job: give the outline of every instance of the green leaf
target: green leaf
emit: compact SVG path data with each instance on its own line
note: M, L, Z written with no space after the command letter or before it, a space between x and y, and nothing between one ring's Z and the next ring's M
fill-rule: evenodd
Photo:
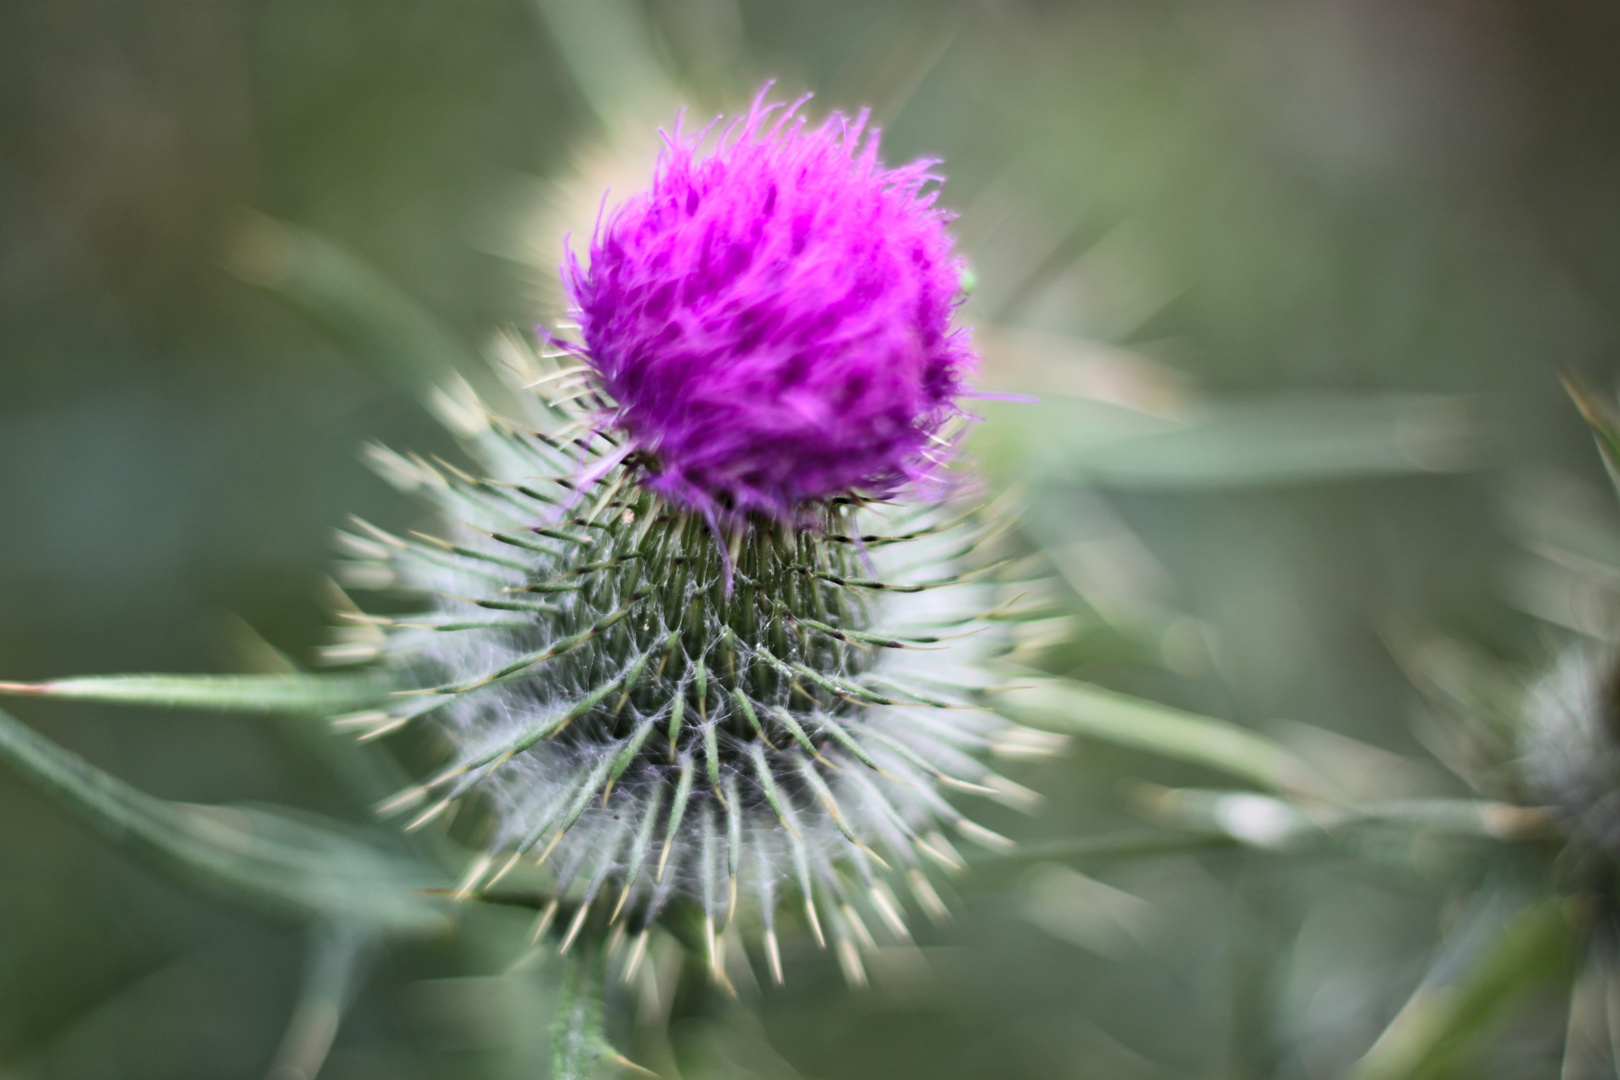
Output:
M416 934L438 931L449 925L443 913L417 890L443 884L438 875L424 864L385 851L332 824L288 810L241 806L208 806L171 802L152 797L99 769L0 710L0 754L19 774L82 818L109 841L160 868L209 891L298 920L322 919L391 933Z
M1082 837L1063 837L1019 843L1017 849L988 858L970 860L970 867L978 877L994 879L1034 862L1061 862L1103 867L1132 860L1246 847L1298 854L1332 842L1338 829L1374 822L1508 841L1543 838L1552 824L1544 811L1479 800L1431 799L1383 803L1347 810L1321 824L1305 821L1292 809L1287 820L1274 819L1282 828L1268 835L1256 835L1256 829L1232 828L1230 803L1223 814L1212 803L1219 799L1248 801L1265 798L1248 792L1210 792L1158 789L1159 803L1155 816L1176 817L1176 831L1129 830ZM1165 795L1182 801L1180 806L1165 806ZM1203 807L1187 807L1189 797L1202 800Z
M996 707L1011 717L1045 729L1097 739L1216 769L1283 793L1301 793L1336 802L1341 796L1302 759L1276 741L1228 722L1187 712L1076 681L1033 676L1019 678L1020 685L993 694Z
M1031 862L1077 862L1087 865L1107 865L1142 858L1154 858L1238 847L1238 841L1227 834L1203 831L1152 831L1133 829L1091 836L1068 837L1022 842L1011 851L969 859L969 868L979 875L993 875L1019 868Z
M1318 809L1309 815L1286 801L1248 791L1176 789L1141 783L1132 786L1134 801L1150 816L1177 827L1221 834L1248 845L1277 850L1300 850L1362 826L1391 826L1409 830L1510 842L1539 841L1559 836L1557 816L1545 808L1526 807L1490 800L1462 798L1425 798L1392 800Z
M1412 997L1350 1074L1348 1080L1421 1080L1446 1073L1477 1040L1488 1032L1491 1024L1517 996L1536 985L1553 980L1567 969L1574 943L1573 930L1558 900L1547 900L1521 911L1502 925L1493 925L1470 965L1454 979L1431 979Z
M330 715L357 709L383 701L393 687L388 675L380 670L350 675L188 675L142 674L76 677L39 683L0 682L0 694L25 695L136 705L260 713L292 713Z
M978 406L988 419L974 439L991 462L1058 482L1083 481L1130 488L1216 488L1305 483L1339 478L1451 471L1469 467L1479 454L1474 423L1462 404L1455 399L1415 396L1314 396L1200 405L1179 416L1154 415L1099 401L1055 395L1030 405L989 401Z
M1562 835L1556 814L1548 808L1522 806L1484 799L1434 797L1381 802L1359 807L1350 822L1380 822L1464 836L1475 836L1508 842L1547 840Z

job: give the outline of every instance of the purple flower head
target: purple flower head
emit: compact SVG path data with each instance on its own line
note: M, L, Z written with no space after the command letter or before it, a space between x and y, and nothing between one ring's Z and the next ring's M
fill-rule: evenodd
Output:
M627 435L651 489L714 520L739 521L752 513L788 520L811 503L853 493L881 498L934 475L949 444L940 435L976 361L964 331L950 328L963 266L944 227L951 216L936 207L930 160L888 170L878 159L878 131L866 129L866 111L851 120L836 113L812 129L792 106L766 105L763 91L748 114L726 128L713 152L699 152L705 135L668 134L650 190L631 199L598 223L586 269L570 251L563 271L583 334L582 353L615 405L610 422Z

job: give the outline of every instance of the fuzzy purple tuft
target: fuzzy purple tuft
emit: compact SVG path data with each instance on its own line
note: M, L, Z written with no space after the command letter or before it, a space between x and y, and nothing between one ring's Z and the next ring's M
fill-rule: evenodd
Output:
M749 113L726 128L714 151L699 152L706 132L683 138L678 123L658 161L651 189L615 209L597 228L586 269L570 250L564 272L584 340L580 351L615 404L610 420L639 454L646 484L674 502L718 520L739 521L751 513L792 520L808 505L851 493L883 498L934 476L948 447L940 430L961 412L955 402L976 362L965 331L951 329L963 266L944 227L951 215L936 207L930 160L888 170L878 159L878 131L866 129L866 111L852 120L835 113L818 127L808 127L794 106L766 105L763 92Z

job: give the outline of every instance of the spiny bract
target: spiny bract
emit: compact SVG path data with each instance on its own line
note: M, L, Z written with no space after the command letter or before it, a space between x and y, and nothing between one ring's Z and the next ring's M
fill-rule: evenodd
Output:
M798 529L765 518L730 534L724 551L703 519L672 505L619 468L582 487L573 478L619 446L591 423L606 401L590 390L581 402L540 399L528 428L466 409L482 477L377 449L372 458L392 482L427 494L451 529L449 538L398 537L369 526L342 535L350 584L403 586L437 598L419 618L354 617L387 628L389 661L417 685L388 709L345 718L343 723L378 736L423 719L446 731L455 749L448 767L403 797L423 823L474 791L485 795L494 831L488 854L468 886L490 882L525 855L549 870L550 912L567 911L566 944L592 915L645 930L674 904L700 909L711 931L742 912L764 940L772 975L781 976L773 917L789 900L819 941L831 936L852 979L873 915L897 935L905 932L902 904L889 883L903 880L925 912L943 913L923 860L954 868L961 859L940 827L994 848L1004 842L951 806L944 795L962 790L1021 806L1032 796L979 762L984 751L1022 757L1050 751L1051 737L1013 725L974 703L988 677L978 663L999 645L993 587L957 569L992 526L975 513L948 518L940 507L829 503L820 529ZM565 377L589 384L589 372L575 368Z

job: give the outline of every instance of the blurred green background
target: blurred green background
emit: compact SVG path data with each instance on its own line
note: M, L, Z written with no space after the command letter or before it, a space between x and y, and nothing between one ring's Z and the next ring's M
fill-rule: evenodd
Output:
M1547 652L1513 567L1513 524L1548 498L1602 503L1603 471L1556 378L1561 367L1612 383L1620 336L1620 7L1576 0L1095 0L245 1L234 3L9 0L0 14L0 679L39 679L94 671L241 671L266 642L306 663L325 639L329 535L351 512L397 530L417 515L359 463L363 441L453 454L452 442L374 362L253 279L264 280L261 213L325 237L391 280L476 352L499 331L554 317L561 232L588 228L603 186L633 191L654 124L743 106L767 77L786 95L815 90L814 111L873 106L892 162L937 155L979 285L963 318L980 327L988 385L1040 394L1038 406L989 406L977 447L993 479L1032 491L1027 537L1049 550L1077 612L1106 631L1065 639L1046 666L1276 733L1328 767L1411 774L1412 791L1455 792L1408 726L1415 696L1385 642L1394 627L1438 628L1483 642L1515 673ZM1413 991L1465 897L1438 857L1392 857L1390 866L1229 853L1072 870L1028 863L960 882L960 919L873 967L873 989L848 993L827 956L796 952L787 987L677 1023L682 1074L696 1077L1325 1078L1343 1075ZM0 771L0 1078L199 1078L264 1076L292 1007L301 964L301 933L200 898L119 855L20 782ZM379 958L323 1077L542 1076L550 993L532 974L506 975L508 939L493 931L485 947L400 947ZM308 751L263 720L18 702L18 716L147 792L187 801L269 800L355 818ZM986 819L1020 839L1086 834L1132 820L1122 778L1202 784L1196 770L1093 744L1017 776L1049 797L1040 817ZM1556 1077L1564 1021L1554 999L1528 1002L1460 1075ZM1193 433L1180 441L1115 444L1112 432L1171 419ZM1358 740L1339 744L1290 726L1297 720Z

